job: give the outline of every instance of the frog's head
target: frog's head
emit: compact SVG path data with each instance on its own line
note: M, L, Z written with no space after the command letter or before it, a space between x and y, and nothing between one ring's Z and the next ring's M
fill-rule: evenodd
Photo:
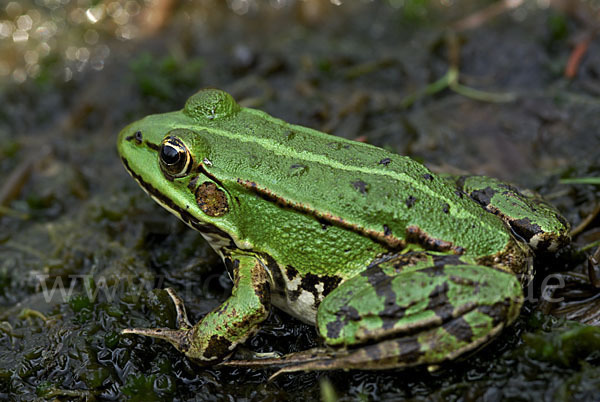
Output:
M217 178L208 172L211 165L211 157L210 130L219 127L220 121L233 119L241 109L228 93L214 89L206 89L198 92L188 99L183 110L169 113L148 116L124 128L120 133L118 139L118 151L127 170L138 183L155 201L209 238L215 249L220 241L231 240L235 230L228 217L230 197Z

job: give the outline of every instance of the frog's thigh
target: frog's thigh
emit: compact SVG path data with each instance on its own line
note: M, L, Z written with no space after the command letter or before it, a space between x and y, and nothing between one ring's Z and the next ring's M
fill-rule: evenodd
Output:
M450 359L486 343L504 327L514 321L518 315L523 301L521 286L514 275L488 267L469 265L440 265L416 270L400 272L376 266L345 282L325 298L318 309L317 324L320 333L329 345L354 346L364 343L370 343L348 356L347 368L378 362L380 368L422 364L434 364Z
M460 189L489 211L498 215L520 236L536 251L547 252L554 252L570 242L569 232L570 228L568 223L560 214L556 208L544 200L538 195L529 191L521 191L509 184L496 179L484 176L463 176L455 180Z

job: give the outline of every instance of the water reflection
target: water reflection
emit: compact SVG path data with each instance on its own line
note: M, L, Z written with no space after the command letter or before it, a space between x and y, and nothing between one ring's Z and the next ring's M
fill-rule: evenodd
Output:
M196 24L202 24L216 7L227 7L232 14L253 16L264 10L277 11L295 6L300 12L293 15L315 25L323 23L326 5L349 6L360 1L324 0L208 0L181 2L174 0L109 0L105 1L91 0L25 0L21 1L10 1L4 6L0 5L0 84L11 80L18 83L34 78L41 77L52 80L61 77L66 80L72 79L73 74L87 69L102 70L110 53L111 40L128 41L155 34L171 20L176 7L183 18L178 20ZM414 14L423 18L428 12L428 6L448 8L455 4L456 0L439 0L431 2L420 0L385 0L394 9L402 8L405 14ZM519 3L542 4L551 0L512 0ZM526 6L514 11L526 13ZM369 3L375 0L360 0L361 3Z
M76 2L65 0L38 0L36 1L10 1L0 11L0 80L4 82L11 80L18 83L38 77L53 65L62 67L53 69L52 72L61 71L63 79L70 80L75 72L83 71L87 68L102 70L106 59L110 54L109 40L115 38L122 40L136 39L140 30L136 25L144 22L136 19L143 11L159 5L162 0L132 0L106 1L80 0Z

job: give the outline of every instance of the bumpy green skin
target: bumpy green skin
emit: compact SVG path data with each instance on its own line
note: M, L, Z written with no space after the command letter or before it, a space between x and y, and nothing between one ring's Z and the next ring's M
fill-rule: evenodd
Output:
M327 343L356 349L301 368L384 368L418 364L436 364L482 345L517 316L522 302L519 278L529 278L532 269L530 248L513 238L509 226L512 218L512 206L498 216L489 213L461 190L467 180L455 185L407 157L284 122L259 111L238 106L227 93L217 90L202 90L190 98L182 111L149 116L123 129L118 139L118 150L128 171L155 200L202 233L222 257L235 278L232 297L193 327L178 331L130 330L126 331L167 339L192 359L207 362L221 360L258 328L272 304L305 321L315 323ZM531 215L531 223L544 222L542 231L548 239L565 238L568 227L554 224L560 231L546 235L547 223L563 218ZM167 164L164 150L178 149L185 161L183 172ZM494 198L494 214L506 207L501 199ZM521 197L527 210L527 197ZM356 348L367 341L369 346Z
M557 209L543 200L536 194L524 194L514 187L508 184L492 178L481 176L463 176L458 179L457 183L461 189L490 212L500 215L507 221L516 233L535 250L539 252L554 252L569 243L569 224L560 214Z

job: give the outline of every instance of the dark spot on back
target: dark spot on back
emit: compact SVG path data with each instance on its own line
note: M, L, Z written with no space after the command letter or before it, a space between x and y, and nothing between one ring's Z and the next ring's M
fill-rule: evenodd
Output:
M351 183L354 188L362 194L366 194L368 192L369 186L368 184L363 181L359 179Z
M448 203L444 203L443 207L442 208L443 212L447 214L448 212L449 214L450 207Z
M381 165L387 166L391 163L391 159L389 158L385 158L381 160L377 163Z
M427 173L426 173L422 175L424 176L423 177L427 180L431 181L433 180L433 176L431 174Z
M309 169L307 165L296 163L298 164L292 164L290 167L291 172L290 172L292 176L297 176L302 175L308 172Z
M496 191L490 187L487 187L481 190L474 190L470 193L470 197L484 207L486 207L491 204L491 200L496 193Z
M417 200L414 196L410 195L405 201L406 206L409 208L410 208L414 205Z

